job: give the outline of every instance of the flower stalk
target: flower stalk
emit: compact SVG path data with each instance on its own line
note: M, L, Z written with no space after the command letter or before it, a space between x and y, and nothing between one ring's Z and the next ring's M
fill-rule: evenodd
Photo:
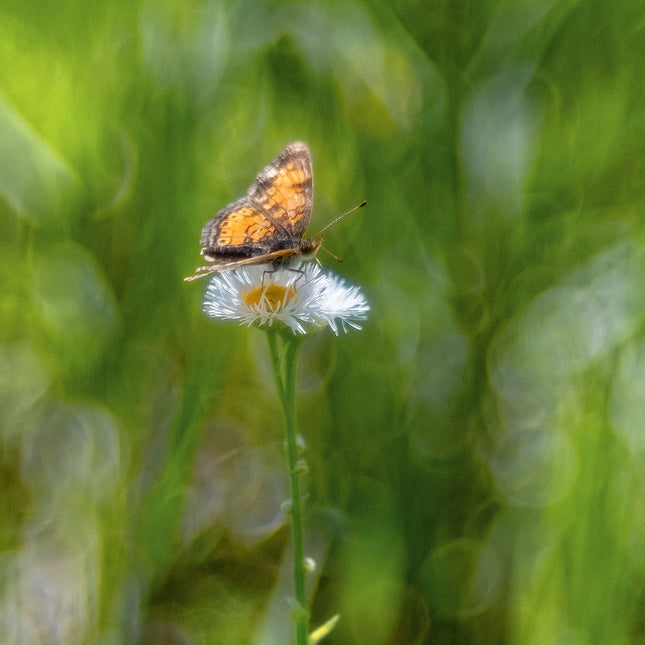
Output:
M307 645L309 618L306 597L306 575L304 553L304 536L302 503L299 478L303 471L299 456L295 419L295 393L297 357L301 342L301 338L284 330L281 334L276 328L267 328L267 335L274 377L282 407L285 421L286 448L289 473L291 497L290 511L293 548L293 567L295 606L292 611L292 616L295 623L297 645ZM281 335L285 358L282 361L278 339Z

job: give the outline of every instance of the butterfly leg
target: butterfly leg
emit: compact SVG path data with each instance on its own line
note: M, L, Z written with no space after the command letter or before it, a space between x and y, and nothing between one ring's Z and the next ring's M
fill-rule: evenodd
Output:
M262 275L261 288L263 291L265 287L264 284L265 276L267 275L271 275L277 272L277 267L273 264L273 268L269 270L264 270Z
M287 270L300 275L298 276L293 284L294 287L296 287L299 281L304 278L306 272L301 269L299 269L287 267Z

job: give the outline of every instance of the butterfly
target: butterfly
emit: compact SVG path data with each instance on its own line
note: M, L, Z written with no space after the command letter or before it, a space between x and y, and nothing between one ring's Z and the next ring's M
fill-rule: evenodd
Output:
M297 256L314 256L322 245L322 238L307 238L304 234L310 223L313 204L313 176L310 150L304 142L295 142L286 146L275 159L258 174L244 196L222 209L203 226L200 240L202 256L211 264L197 268L193 275L186 277L186 281L194 280L216 272L226 271L240 266L270 263L277 265Z

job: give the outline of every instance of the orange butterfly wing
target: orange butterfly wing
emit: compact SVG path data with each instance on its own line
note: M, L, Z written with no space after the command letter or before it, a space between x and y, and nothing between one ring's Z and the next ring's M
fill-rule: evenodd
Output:
M237 260L257 257L292 248L296 253L311 218L313 199L313 176L309 150L305 143L297 142L289 145L268 165L258 175L244 197L234 202L218 212L203 228L201 238L202 254L209 261L228 264Z

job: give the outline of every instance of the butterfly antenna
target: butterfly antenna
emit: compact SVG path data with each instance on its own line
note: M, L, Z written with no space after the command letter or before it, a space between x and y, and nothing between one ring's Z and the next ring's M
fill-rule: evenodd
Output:
M320 236L323 232L329 228L343 218L348 215L365 206L367 203L366 201L362 201L362 202L336 218L330 222L319 231L316 237ZM332 257L336 257L331 253ZM325 249L328 253L330 252Z

